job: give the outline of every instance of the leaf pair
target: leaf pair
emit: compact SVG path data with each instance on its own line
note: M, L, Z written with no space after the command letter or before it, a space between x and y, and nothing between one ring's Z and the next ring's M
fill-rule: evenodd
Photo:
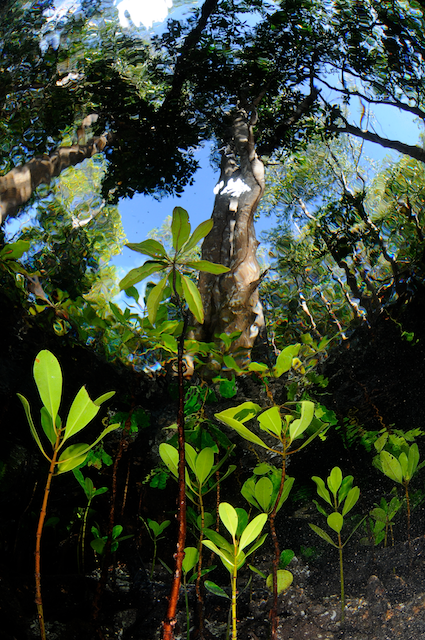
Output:
M248 479L242 487L241 492L247 501L259 510L269 514L273 511L280 487L281 475L282 471L275 468L274 467L270 477L265 475L256 481L256 475ZM289 476L285 476L283 490L276 511L277 513L283 504L287 499L295 479Z
M216 472L222 465L227 458L231 451L229 449L225 456L216 464L214 464L214 450L210 447L203 448L199 453L189 444L185 442L185 453L187 466L185 470L186 493L191 500L196 503L200 495L204 495L216 487L217 483L209 484L209 480L214 476ZM178 464L179 458L178 449L167 443L161 443L159 447L159 453L161 458L176 479L178 477ZM230 465L228 469L220 479L221 482L236 469L236 465ZM189 475L189 470L192 472L193 476Z

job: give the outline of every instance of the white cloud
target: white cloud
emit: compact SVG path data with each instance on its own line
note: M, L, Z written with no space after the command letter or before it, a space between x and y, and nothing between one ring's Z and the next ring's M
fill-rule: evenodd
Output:
M143 25L148 29L156 22L162 22L167 18L169 10L172 8L172 0L116 0L116 4L119 14L120 23L124 26L128 26L129 22L125 14L130 14L132 22L137 26Z

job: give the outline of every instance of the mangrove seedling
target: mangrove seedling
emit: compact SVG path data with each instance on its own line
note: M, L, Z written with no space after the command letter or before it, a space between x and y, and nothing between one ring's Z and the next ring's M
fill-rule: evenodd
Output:
M87 521L92 501L95 497L103 494L109 489L106 487L101 487L98 489L95 488L92 480L88 476L85 479L80 469L73 469L73 473L83 490L88 501L83 513L83 520L78 541L79 545L78 549L77 562L79 573L80 571L83 575L85 571L85 545Z
M202 609L201 579L202 575L202 545L204 534L206 516L204 505L204 496L216 488L218 482L215 478L217 473L233 450L235 445L229 447L226 454L214 465L214 450L211 446L203 448L199 453L189 444L185 442L185 451L186 467L185 471L186 487L186 495L197 507L199 511L199 545L198 570L196 584L196 592L199 610L200 628L202 629L203 622ZM160 456L176 479L178 476L178 451L168 443L161 443L159 447ZM236 469L236 465L230 465L220 480L221 483Z
M96 553L100 555L103 555L108 538L108 536L101 536L100 531L98 526L92 525L91 531L94 537L90 544ZM118 549L119 543L134 536L130 535L126 535L122 536L123 527L120 525L115 525L112 530L111 551L113 553Z
M327 425L319 420L315 415L315 406L313 402L307 400L299 402L295 412L285 405L281 408L274 406L262 412L261 407L255 403L247 402L215 414L216 418L233 429L246 440L280 456L282 461L282 468L279 487L274 500L273 507L269 514L269 523L275 550L273 562L273 606L271 614L271 638L275 640L277 633L277 618L278 584L277 576L280 554L278 539L275 528L275 517L280 504L285 485L287 456L299 451L309 444ZM276 442L276 448L267 444L255 433L246 427L245 423L256 415L260 429ZM279 368L278 373L289 370L296 351L287 348L280 355L278 359ZM301 443L297 442L306 432L309 427L313 430ZM282 418L281 412L285 412Z
M49 469L36 534L35 565L36 601L41 639L46 640L43 608L41 590L41 538L46 514L51 482L54 475L58 475L72 470L83 464L90 450L109 433L118 428L120 424L113 424L106 427L92 444L81 443L69 445L63 450L63 445L72 437L86 427L97 414L101 404L112 397L115 392L109 392L92 401L83 385L72 402L64 427L58 412L60 407L62 395L62 373L60 365L55 356L49 350L42 350L36 356L33 369L33 374L42 403L40 422L44 434L51 446L52 452L49 456L33 421L28 400L22 394L17 394L23 405L32 435L43 455L49 461Z
M353 476L347 476L343 479L340 467L334 467L327 479L328 491L324 482L320 477L314 476L312 478L315 482L317 486L317 493L323 500L333 508L333 512L329 515L317 501L314 501L319 512L327 518L328 527L337 533L337 543L321 528L313 524L309 523L309 525L314 532L331 545L338 549L339 553L340 579L341 597L341 620L344 621L345 615L345 597L343 563L343 549L356 530L364 520L364 518L358 523L344 543L342 542L341 533L344 523L344 518L355 505L359 499L360 493L359 486L352 487ZM330 496L329 489L332 494Z
M254 475L245 482L241 490L242 494L249 503L260 511L268 514L272 513L275 507L280 487L282 470L277 469L275 466L266 463L262 463L254 469ZM283 551L280 555L279 566L277 570L277 590L278 594L288 589L294 576L285 568L292 558L294 554L287 560L287 552ZM287 499L294 482L294 478L286 475L284 486L278 503L275 512L277 513ZM267 585L273 593L273 573L267 577Z
M390 531L392 543L394 547L393 521L396 514L402 506L402 502L395 495L389 503L385 498L381 498L379 505L375 504L374 508L369 513L370 518L369 520L372 542L376 547L384 540L384 547L387 547L388 541L388 531ZM368 544L368 538L363 538L360 542L364 544Z
M157 544L159 540L165 537L161 535L164 531L170 524L170 520L166 520L161 523L159 523L147 517L147 523L141 518L143 522L154 545L154 550L151 568L150 575L150 580L152 580L156 561L157 549Z
M375 443L375 447L378 452L374 459L374 465L384 473L387 477L404 486L407 512L407 525L408 541L410 546L410 533L411 513L409 489L409 484L416 472L424 466L425 462L419 464L420 456L418 446L415 442L411 445L402 437L397 439L401 450L394 455L384 448L387 444L388 440L388 436L385 432Z
M244 509L236 509L228 503L222 502L219 506L219 516L224 526L231 535L232 541L230 542L216 531L209 529L204 529L206 539L201 543L218 555L231 574L231 587L232 595L231 600L232 622L232 640L237 640L237 609L236 605L237 595L237 572L244 564L247 557L263 544L267 534L259 537L267 520L267 513L258 514L249 524L248 515Z

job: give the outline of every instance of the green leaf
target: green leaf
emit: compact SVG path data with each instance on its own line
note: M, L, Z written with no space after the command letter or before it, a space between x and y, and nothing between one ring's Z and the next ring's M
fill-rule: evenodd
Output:
M391 454L383 449L379 455L383 473L392 480L402 484L403 480L401 466L397 459Z
M56 441L57 435L55 430L53 427L52 419L48 411L44 405L40 410L41 416L41 424L44 432L47 437L52 445L54 445Z
M261 429L275 435L280 438L282 430L282 421L279 410L278 406L273 406L258 416L258 421L260 424Z
M235 509L238 517L238 525L236 533L236 537L239 538L246 527L248 523L249 518L248 514L245 509L236 507L238 508Z
M191 228L189 221L188 211L180 207L175 207L173 210L171 226L172 236L172 243L173 247L177 253L187 241L189 237Z
M263 534L246 552L246 556L247 556L251 555L254 551L262 545L267 537L267 533L265 534Z
M267 514L263 513L255 517L247 526L243 532L240 539L239 546L239 550L242 550L257 538L260 534L267 520Z
M263 441L240 422L230 418L228 418L222 422L224 422L238 433L245 439L266 449L271 450ZM218 419L220 414L215 414Z
M119 282L119 286L120 290L127 290L143 280L153 274L161 271L167 267L167 262L159 261L147 261L141 266L133 269L128 272L124 278Z
M185 443L185 458L187 463L192 471L195 475L196 477L196 459L197 455L196 451L189 443Z
M95 400L93 401L95 405L99 406L109 399L114 396L116 392L114 391L110 391L112 392L107 392L104 394L100 396Z
M326 489L324 481L319 477L313 475L312 480L315 482L317 486L317 492L319 496L332 506L332 502L330 496L329 491Z
M353 477L354 476L350 475L345 477L342 481L341 486L338 492L338 498L339 504L341 504L348 494L348 493L351 488L353 480Z
M277 571L277 590L279 594L287 590L291 585L293 581L293 575L290 571L281 569ZM273 574L270 574L267 578L266 583L267 587L273 592Z
M223 265L215 263L205 260L200 260L196 261L190 261L185 263L185 266L192 268L196 270L213 274L218 275L225 273L230 271L230 269Z
M343 507L342 514L344 516L354 507L358 500L360 495L360 491L359 487L355 486L356 487L352 487L348 493Z
M208 580L205 580L204 584L206 589L216 596L223 597L230 600L230 597L226 594L224 590L213 582Z
M313 524L309 523L310 528L318 535L323 539L333 546L337 548L339 547L332 541L332 540L328 534L319 527Z
M153 239L149 239L139 243L129 243L125 245L132 250L151 257L156 258L168 258L167 252L161 243Z
M232 544L226 540L223 536L214 530L206 528L204 531L204 536L210 540L218 547L225 550L229 553L233 553L234 548Z
M70 437L74 435L84 428L97 414L100 407L93 403L84 387L82 387L76 396L70 408L66 424L64 437L62 442L64 442Z
M56 424L56 417L60 406L62 391L62 374L58 359L49 351L43 350L38 353L35 359L33 370L34 377L43 404L51 415L53 424Z
M261 410L261 406L249 401L215 414L215 417L219 420L227 424L227 418L231 418L243 423L249 420L258 414Z
M21 258L23 254L29 250L30 246L30 242L23 240L19 240L13 243L4 245L0 252L0 259L5 261L10 260L17 260Z
M167 443L161 443L159 446L159 453L161 458L166 465L176 478L178 476L178 464L179 458L178 451L171 445Z
M90 448L90 445L83 443L79 443L70 446L64 450L59 459L57 465L58 469L56 473L61 474L71 470L83 464L87 456L87 454Z
M271 506L271 502L273 491L273 485L270 479L266 477L262 477L255 485L255 490L254 495L256 500L261 508L261 511L268 512Z
M238 525L238 518L237 513L232 505L228 503L224 502L219 504L219 514L223 524L229 532L233 538L235 538Z
M148 312L148 318L152 325L156 322L155 321L159 305L163 297L163 295L167 282L167 277L169 276L164 276L157 285L153 287L148 297L146 305Z
M344 522L343 517L339 512L333 512L328 516L327 521L328 526L335 531L335 532L340 533L341 530Z
M187 574L190 571L195 567L198 561L199 555L197 548L193 547L187 547L184 549L185 555L183 561L182 568L183 572Z
M313 402L309 401L301 401L301 417L295 420L291 423L289 428L290 434L290 442L301 436L303 432L307 429L311 422L314 416L314 412L315 406Z
M211 230L213 226L213 219L208 220L204 221L197 226L192 235L184 247L184 253L186 253L196 246L200 240L208 235Z
M288 566L291 561L295 556L295 553L290 549L285 549L285 550L281 552L279 563L279 567L284 570L286 566Z
M196 475L200 486L204 484L205 480L207 479L210 474L214 464L214 453L212 448L203 448L196 458Z
M409 450L408 459L407 474L405 474L405 479L409 481L415 473L418 466L419 461L420 457L418 445L415 443L410 446Z
M50 458L47 455L44 450L39 436L37 430L36 430L32 419L30 407L28 400L23 396L17 392L17 395L21 402L24 408L25 413L30 427L31 433L39 448L42 453L46 459L50 462Z
M188 305L189 309L198 322L202 324L204 320L204 312L201 297L198 289L196 285L187 276L181 275L182 281L183 294L186 301Z
M221 558L222 562L229 571L232 572L236 560L232 554L224 551L218 548L212 541L208 540L203 540L202 543L203 544Z
M334 467L331 471L330 475L327 479L327 483L329 488L335 497L341 485L342 481L342 470L338 467Z
M275 377L279 377L291 369L292 363L293 358L298 355L301 344L297 342L297 344L286 347L279 355L277 359L275 367L273 369L273 373Z

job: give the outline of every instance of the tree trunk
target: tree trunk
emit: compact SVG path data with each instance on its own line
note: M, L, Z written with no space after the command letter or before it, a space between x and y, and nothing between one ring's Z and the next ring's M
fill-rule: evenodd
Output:
M41 184L49 184L52 178L58 176L66 168L77 164L101 151L111 142L112 135L93 138L83 145L75 145L68 147L59 147L53 154L34 158L22 166L13 169L0 178L0 225L4 222L6 218L17 214L21 205L25 204L31 197L35 189Z
M212 216L214 223L213 229L205 239L202 248L202 258L229 267L231 271L220 276L201 272L199 283L205 314L204 324L196 329L197 338L206 341L214 341L214 337L223 332L229 334L235 331L242 332L233 349L242 348L244 357L248 357L256 337L264 322L261 304L259 299L258 288L261 279L259 266L256 256L258 244L255 233L254 222L254 214L264 190L264 166L255 151L253 129L256 118L240 107L234 114L231 126L228 144L222 151L221 172L219 182L215 189L216 196Z

